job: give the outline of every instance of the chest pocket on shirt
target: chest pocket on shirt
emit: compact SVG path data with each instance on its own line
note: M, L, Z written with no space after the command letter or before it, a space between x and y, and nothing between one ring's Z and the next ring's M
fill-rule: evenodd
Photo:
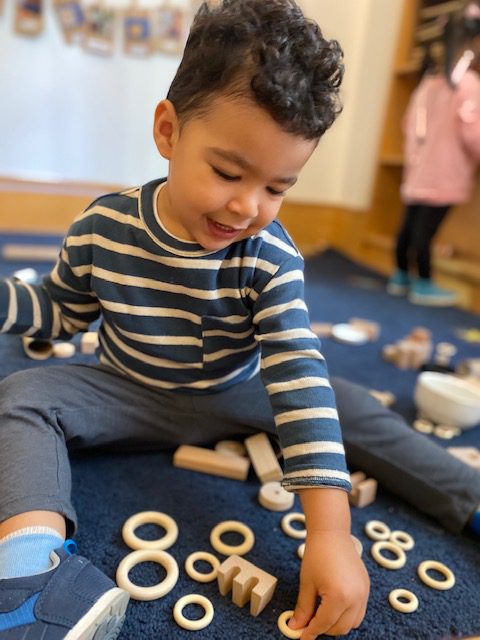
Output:
M245 315L245 319L238 322L228 322L224 318L213 316L202 316L203 368L212 371L216 370L224 372L232 367L232 369L242 366L242 360L246 362L253 357L258 347L254 338L254 330L249 316Z

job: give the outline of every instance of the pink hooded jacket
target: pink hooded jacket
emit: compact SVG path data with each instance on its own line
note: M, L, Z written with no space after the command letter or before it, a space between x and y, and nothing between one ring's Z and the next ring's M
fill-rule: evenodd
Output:
M470 200L475 180L475 171L480 158L480 78L475 71L467 70L460 79L454 90L449 84L443 74L426 75L413 93L405 115L404 124L405 145L404 156L405 161L401 192L402 199L406 204L417 203L429 204L434 206L459 204Z

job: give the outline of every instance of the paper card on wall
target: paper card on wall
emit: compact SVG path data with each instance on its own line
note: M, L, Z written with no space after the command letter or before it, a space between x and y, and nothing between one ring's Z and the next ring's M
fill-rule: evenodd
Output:
M124 14L123 26L124 50L126 54L142 56L148 55L153 51L152 32L152 27L150 17L150 11L133 7L131 9L127 9Z
M85 14L80 0L54 0L54 4L55 12L59 21L65 41L69 43L83 39L83 30L85 23Z
M176 5L171 2L166 2L153 11L153 22L155 34L154 37L156 48L160 51L168 53L180 54L184 48L188 32L190 13L180 6Z
M16 0L15 9L15 32L22 35L29 35L34 36L39 34L43 29L42 0Z
M85 18L83 46L87 51L102 55L110 55L114 52L115 40L116 14L115 10L106 6L102 3L86 5L85 14Z
M3 14L4 6L4 0L0 0L0 16L4 15Z

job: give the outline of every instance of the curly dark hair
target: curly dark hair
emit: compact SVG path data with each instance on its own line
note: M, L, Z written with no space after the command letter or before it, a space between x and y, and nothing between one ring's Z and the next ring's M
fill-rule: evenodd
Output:
M267 111L286 132L302 136L306 139L317 139L330 127L341 110L339 91L344 71L342 49L336 40L328 40L323 37L320 27L313 21L306 18L294 0L225 0L214 3L203 2L194 19L179 68L166 96L174 105L181 124L191 117L206 113L213 100L219 96L248 98Z

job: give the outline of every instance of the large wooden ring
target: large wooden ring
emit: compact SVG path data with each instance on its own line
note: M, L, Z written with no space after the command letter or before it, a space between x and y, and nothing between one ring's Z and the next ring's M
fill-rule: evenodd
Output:
M134 600L138 600L147 601L162 598L174 588L179 576L179 571L177 562L171 555L164 551L143 549L134 551L130 553L122 560L118 566L116 574L116 579L118 586L128 592ZM129 572L137 565L146 561L156 562L165 568L167 574L163 581L155 585L148 587L139 586L131 582L128 576Z
M388 569L399 569L405 565L406 561L406 555L402 548L396 544L387 540L381 540L373 543L371 550L371 554L378 564ZM381 552L384 548L396 554L397 558L392 560L383 556Z
M164 513L155 511L144 511L136 514L127 519L124 524L122 530L122 536L125 543L132 549L139 549L166 550L176 542L178 535L178 528L174 519ZM145 540L138 537L135 533L135 528L145 524L157 524L165 529L166 533L163 537L153 540Z
M202 629L209 625L213 619L214 611L213 605L209 599L202 595L196 594L189 594L182 597L174 604L173 615L176 622L179 626L187 630L193 630L193 631ZM183 615L183 611L184 607L191 603L198 604L204 609L205 613L202 618L194 620L190 620Z
M188 556L185 562L185 570L189 577L199 582L204 583L211 582L216 579L220 562L213 554L207 552L200 551L192 553ZM196 570L193 564L198 560L203 560L209 563L212 567L212 571L208 573L203 573Z
M255 540L253 532L249 527L241 522L231 520L218 523L212 530L210 536L210 542L213 548L219 553L229 556L234 554L241 556L246 554L253 548ZM244 542L239 545L227 545L221 541L221 535L227 531L231 531L239 533L244 536Z
M302 539L306 538L307 532L305 528L301 530L296 529L291 526L291 521L297 521L305 524L305 516L303 513L293 512L287 514L282 518L281 523L281 527L285 534L293 538L298 539Z
M295 612L292 610L287 610L280 614L277 621L278 627L281 633L286 637L292 639L299 639L303 633L304 629L300 629L296 630L290 628L287 623L291 618Z
M440 562L432 560L427 560L420 563L417 570L420 578L427 586L439 590L447 590L453 587L455 583L455 576L451 570L447 566ZM445 580L438 580L431 577L426 572L431 569L433 569L441 573L445 576Z
M378 520L372 520L367 522L365 526L365 532L368 537L373 540L387 540L390 538L391 532L390 528L383 522Z
M405 613L411 613L417 610L419 604L418 599L411 591L404 589L399 588L391 591L388 598L391 606L398 611ZM403 598L407 600L407 602L403 602L400 598Z

